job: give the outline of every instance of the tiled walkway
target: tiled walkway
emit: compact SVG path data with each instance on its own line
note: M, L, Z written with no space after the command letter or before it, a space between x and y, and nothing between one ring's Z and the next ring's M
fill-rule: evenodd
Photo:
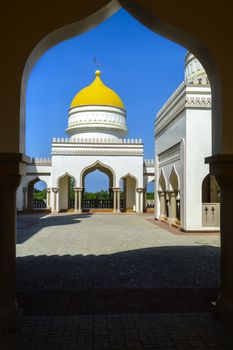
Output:
M65 214L60 216L21 215L18 219L17 272L17 296L19 304L24 310L23 329L16 335L6 335L1 340L0 349L18 349L22 350L41 349L170 349L233 349L233 338L212 316L211 301L216 299L219 286L219 235L175 235L149 221L150 215L115 215L109 214L77 215Z

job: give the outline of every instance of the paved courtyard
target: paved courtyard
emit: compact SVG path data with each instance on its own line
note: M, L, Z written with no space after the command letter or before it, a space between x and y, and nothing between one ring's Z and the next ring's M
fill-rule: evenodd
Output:
M19 215L18 220L17 249L17 299L24 311L23 326L16 335L5 335L1 340L0 349L81 349L229 349L233 349L233 337L212 316L211 301L215 300L219 290L219 235L199 235L175 234L155 224L149 215L114 215L110 214L76 215L72 214L48 215L35 214L33 215Z

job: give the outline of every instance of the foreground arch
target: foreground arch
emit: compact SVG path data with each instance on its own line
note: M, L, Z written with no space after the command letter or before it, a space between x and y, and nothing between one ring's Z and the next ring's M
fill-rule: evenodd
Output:
M58 3L53 0L45 4L41 3L41 11L37 11L37 5L25 0L11 8L6 1L2 6L0 25L4 34L2 38L1 73L0 90L1 94L2 128L3 132L0 141L0 189L1 193L0 218L3 230L0 240L0 247L5 247L0 252L0 329L15 329L18 310L15 296L15 192L20 182L20 178L24 171L24 164L29 160L25 156L25 140L24 136L25 120L25 88L28 75L32 66L43 52L56 43L87 30L99 23L117 10L118 6L115 2L104 0L73 2L73 11L64 3ZM214 3L210 0L202 3L198 21L192 20L187 15L187 3L183 0L178 0L174 2L170 0L153 2L149 0L120 0L119 2L137 19L153 30L177 42L191 50L204 66L210 78L213 100L213 156L206 160L210 165L211 174L215 175L221 190L221 242L222 246L221 275L221 295L215 307L223 321L233 324L233 241L231 215L229 215L233 193L232 179L233 175L233 145L232 136L233 122L232 118L233 104L231 89L233 78L233 71L231 67L233 59L233 51L228 49L232 41L233 29L231 22L231 12L226 10L226 5L231 5L230 0L223 3ZM21 91L21 80L26 59L32 53L24 72ZM68 28L54 31L76 21L80 21L77 25L73 24ZM19 119L19 104L21 94L21 113ZM6 28L6 23L11 23L10 27ZM20 10L20 24L18 15ZM209 15L210 7L212 16ZM216 18L219 18L216 26ZM8 127L11 120L11 128Z

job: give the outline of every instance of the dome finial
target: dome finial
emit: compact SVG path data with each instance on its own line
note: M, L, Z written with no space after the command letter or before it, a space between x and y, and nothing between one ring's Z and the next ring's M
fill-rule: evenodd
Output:
M96 77L99 77L101 74L101 72L98 68L95 72Z
M96 56L95 56L93 60L94 63L96 67L96 69L95 73L96 77L100 77L101 73L100 68L101 64L97 61Z

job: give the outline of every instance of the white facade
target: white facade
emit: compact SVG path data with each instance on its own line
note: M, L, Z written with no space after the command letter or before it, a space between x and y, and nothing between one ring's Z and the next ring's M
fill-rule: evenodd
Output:
M189 52L186 57L185 80L178 88L161 109L157 115L155 123L155 135L156 173L155 190L156 206L155 215L157 219L164 219L171 223L178 222L183 230L192 231L219 230L219 203L207 203L203 204L202 195L202 191L203 181L209 172L209 167L204 162L205 157L211 156L211 92L207 76L203 68L194 56ZM176 215L178 210L181 215Z
M100 72L96 71L96 80L90 85L77 94L71 105L68 115L68 127L66 131L70 138L53 138L51 152L51 159L34 159L31 164L27 166L27 173L17 191L17 210L33 209L32 191L35 182L41 180L45 182L47 187L47 207L53 212L69 209L69 183L71 178L74 183L75 197L74 210L82 212L83 195L85 183L85 175L97 169L108 175L109 179L109 189L112 194L113 211L120 212L120 192L125 191L124 208L140 213L144 208L144 188L147 183L148 176L153 177L149 168L150 176L147 172L148 167L154 167L154 163L150 161L143 162L144 150L142 139L127 139L123 138L128 132L126 124L126 111L122 102L116 93L104 85L100 79ZM96 101L94 106L92 101Z

